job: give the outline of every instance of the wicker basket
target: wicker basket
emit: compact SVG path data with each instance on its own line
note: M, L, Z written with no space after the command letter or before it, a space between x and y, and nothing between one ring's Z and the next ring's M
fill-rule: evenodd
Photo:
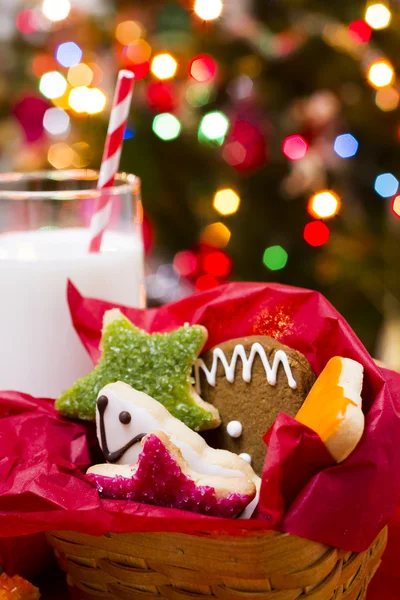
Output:
M78 590L77 597L83 600L113 599L132 600L204 600L216 598L223 600L293 600L297 598L311 600L361 600L365 598L368 584L379 565L387 540L386 528L367 551L360 553L346 552L290 535L270 531L240 537L232 536L191 535L176 533L148 533L114 534L98 537L71 532L53 532L47 535L60 565L68 573L68 583Z

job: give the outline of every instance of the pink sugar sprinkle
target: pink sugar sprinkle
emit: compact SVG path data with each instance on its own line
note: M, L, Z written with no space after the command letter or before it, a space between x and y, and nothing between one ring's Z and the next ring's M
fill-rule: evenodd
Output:
M232 518L240 514L254 497L236 492L217 499L214 488L207 486L196 486L195 482L184 474L178 464L172 457L160 439L155 435L148 435L138 461L136 470L129 479L119 476L113 478L91 473L86 476L95 486L102 497L107 498L128 500L170 508L176 508L212 516Z

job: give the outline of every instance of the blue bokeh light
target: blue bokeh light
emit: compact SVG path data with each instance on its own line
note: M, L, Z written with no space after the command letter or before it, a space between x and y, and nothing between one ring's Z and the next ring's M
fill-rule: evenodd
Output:
M83 53L80 47L74 42L65 42L60 44L57 48L56 53L56 58L59 63L63 66L68 68L77 65L81 61Z
M340 135L336 137L334 144L334 150L339 157L344 158L348 158L352 157L357 153L359 145L357 139L353 135L349 133L345 133Z
M125 130L123 137L124 140L130 139L134 137L135 133L135 129L132 125L128 125Z
M397 178L391 173L385 173L378 176L375 181L374 188L377 193L381 196L385 198L390 197L396 194L398 190L399 186L399 182Z

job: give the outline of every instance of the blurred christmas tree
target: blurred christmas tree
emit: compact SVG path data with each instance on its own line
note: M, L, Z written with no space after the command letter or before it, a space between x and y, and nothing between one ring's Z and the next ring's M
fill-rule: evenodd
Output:
M397 1L391 5L362 0L329 2L301 0L185 0L181 2L116 0L13 0L0 0L2 11L0 34L2 41L1 112L2 170L99 166L107 119L107 103L111 96L117 69L124 65L136 73L135 97L121 167L142 177L146 216L145 237L149 249L148 290L151 301L162 302L233 279L264 281L273 280L321 290L346 317L368 347L374 351L380 334L381 355L400 368L396 344L399 319L400 279L397 274L400 223L399 168L400 151L399 88L394 65L400 49L399 23L400 6Z

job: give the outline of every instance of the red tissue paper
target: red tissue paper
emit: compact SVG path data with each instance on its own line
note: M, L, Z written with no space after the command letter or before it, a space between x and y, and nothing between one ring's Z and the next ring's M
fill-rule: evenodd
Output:
M125 501L101 500L83 476L86 466L95 460L93 455L98 449L93 441L93 424L73 423L57 415L50 401L33 399L16 393L0 393L0 536L8 537L55 529L73 530L98 535L110 532L149 531L176 531L199 534L209 532L237 534L274 528L348 550L361 551L367 548L394 513L400 496L400 453L396 450L400 433L400 376L377 366L344 320L319 293L282 285L237 283L226 285L157 309L143 310L119 307L134 323L150 332L172 330L186 322L203 324L209 331L208 348L226 340L249 335L270 335L305 354L317 375L333 355L347 356L361 362L365 369L363 397L367 431L357 449L342 465L336 465L315 433L282 413L264 438L269 448L263 472L263 480L257 518L249 520L216 519L172 509L166 509ZM72 318L76 329L95 362L98 358L103 314L111 307L110 303L83 298L70 283L68 293Z

